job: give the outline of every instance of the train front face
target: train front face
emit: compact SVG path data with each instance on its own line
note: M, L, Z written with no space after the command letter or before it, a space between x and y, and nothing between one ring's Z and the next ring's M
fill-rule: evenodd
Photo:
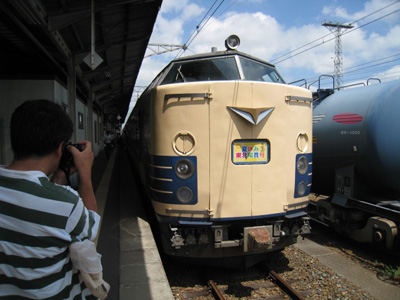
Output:
M309 232L306 210L311 184L311 167L312 105L310 92L302 88L286 85L273 66L236 52L228 54L224 51L224 55L190 59L173 63L160 85L154 91L151 96L150 191L152 202L160 224L164 250L171 255L193 257L225 257L264 253L281 249L295 242L298 235Z

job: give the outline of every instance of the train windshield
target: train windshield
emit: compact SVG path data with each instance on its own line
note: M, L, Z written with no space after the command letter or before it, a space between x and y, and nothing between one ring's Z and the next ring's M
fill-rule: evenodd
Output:
M276 71L274 67L267 64L239 56L239 59L235 59L234 55L229 57L214 57L173 63L167 74L160 85L183 82L208 81L235 80L261 81L266 82L284 83L284 81ZM239 62L241 66L240 72L238 66Z
M283 79L279 75L274 68L268 65L242 57L240 57L240 61L242 68L244 77L245 80L258 81L272 82L277 83L284 83Z
M240 77L234 57L226 57L224 58L220 58L206 59L183 62L175 63L169 71L161 84L165 84L181 82L206 81L225 80L235 80L240 79Z

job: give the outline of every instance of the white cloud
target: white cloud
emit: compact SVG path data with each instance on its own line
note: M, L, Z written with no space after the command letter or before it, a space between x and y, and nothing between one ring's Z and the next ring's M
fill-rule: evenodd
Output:
M184 43L183 39L184 33L185 35L184 28L185 24L189 21L198 19L200 15L204 13L204 9L196 4L191 3L187 0L171 0L167 1L164 1L156 21L151 39L151 43L178 44Z
M354 13L349 13L346 8L332 4L328 6L324 6L322 12L329 17L345 19L348 22L353 22L360 19L363 19L362 23L365 23L389 14L394 11L399 9L398 3L395 4L393 0L372 0L364 3L363 9ZM393 24L398 23L399 17L399 12L395 13L397 14L393 14L381 19L382 21L389 24ZM367 15L368 17L364 19Z
M231 34L237 34L241 40L241 45L238 50L262 59L268 61L298 48L306 43L317 39L329 33L326 29L319 25L312 24L299 27L284 28L275 18L260 12L251 14L249 13L231 13L223 18L211 20L209 25L205 27L196 39L192 46L193 51L198 53L210 51L211 46L218 46L219 50L224 50L224 40ZM331 58L334 54L334 42L324 44L319 41L322 45L304 54L296 55L296 58L283 61L277 66L284 77L289 78L290 81L297 79L300 75L290 74L290 70L294 68L320 73L325 73L333 70L333 61ZM299 49L295 54L313 46L312 44L303 49ZM275 63L280 61L286 57L280 59L276 59Z
M217 18L211 18L189 46L186 56L195 53L209 52L215 45L220 51L225 48L224 41L231 34L237 34L242 41L239 50L268 61L294 50L293 58L278 62L283 59L273 61L282 75L290 82L302 78L316 77L322 74L332 73L334 68L335 40L332 34L314 43L310 43L330 33L328 29L322 26L320 22L310 19L308 24L289 27L279 23L277 19L264 12L251 13L230 11ZM398 53L400 46L400 28L398 14L396 24L381 30L373 30L376 26L369 25L342 36L343 64L344 69L358 65L364 62ZM164 0L151 40L152 43L183 44L188 38L207 10L197 2L186 0ZM326 18L341 18L347 21L353 21L361 18L391 3L393 0L372 0L365 3L360 11L351 13L345 8L337 6L324 6L321 12ZM177 51L145 59L142 66L137 85L147 85L166 64L177 55ZM381 19L387 22L392 21L389 17ZM295 55L303 50L308 50L301 54ZM360 24L355 25L366 24L364 19ZM397 9L392 6L391 11Z
M377 73L374 77L382 79L383 81L388 80L400 80L400 65L397 65L383 72Z

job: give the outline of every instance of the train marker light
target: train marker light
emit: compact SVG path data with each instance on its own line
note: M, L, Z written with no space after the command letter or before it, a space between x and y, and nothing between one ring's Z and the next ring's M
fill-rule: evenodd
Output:
M182 187L178 189L177 193L177 197L179 201L183 203L187 203L191 201L193 198L193 193L191 189L187 187Z
M301 197L301 196L305 195L305 194L307 187L304 181L301 181L297 186L297 195Z
M176 176L181 179L185 180L190 178L194 175L195 171L195 169L194 165L190 160L186 159L182 159L177 161L174 168Z
M299 173L303 175L307 172L308 166L308 161L306 157L304 156L302 156L298 159L297 164L297 169Z
M227 49L228 50L235 50L239 47L240 43L240 40L238 36L236 35L230 35L225 41L225 46Z

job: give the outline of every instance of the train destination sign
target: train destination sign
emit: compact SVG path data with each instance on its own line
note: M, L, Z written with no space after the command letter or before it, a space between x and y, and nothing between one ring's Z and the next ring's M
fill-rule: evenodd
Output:
M269 148L269 144L267 140L235 140L232 145L232 160L234 164L263 164L268 163L269 159L270 159L269 154L270 149Z

